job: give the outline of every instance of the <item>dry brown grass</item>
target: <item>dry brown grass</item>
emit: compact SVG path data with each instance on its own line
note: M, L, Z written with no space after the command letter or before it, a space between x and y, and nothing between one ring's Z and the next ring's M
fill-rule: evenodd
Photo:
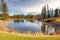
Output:
M56 22L60 22L60 18L56 18L55 22L56 20Z

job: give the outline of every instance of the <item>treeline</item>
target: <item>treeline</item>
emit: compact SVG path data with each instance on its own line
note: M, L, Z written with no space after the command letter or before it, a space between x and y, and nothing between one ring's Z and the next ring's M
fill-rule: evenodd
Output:
M0 19L42 19L54 17L60 17L60 9L58 8L57 7L54 11L53 8L49 8L48 4L47 6L46 4L42 9L41 13L39 15L37 12L37 15L33 15L31 14L23 15L15 13L18 15L13 14L15 15L11 16L10 16L8 12L8 8L6 2L3 1L5 0L1 0L2 4L0 5L2 5L0 9L1 9L2 13L0 15Z
M57 7L54 11L53 8L50 8L50 10L48 4L46 7L46 5L42 8L41 17L42 19L47 18L56 17L60 17L60 9L58 8Z
M53 8L49 8L48 4L47 6L46 4L42 9L41 13L39 15L37 12L37 15L32 15L31 13L26 15L22 15L16 14L18 15L13 15L13 18L17 18L24 19L42 19L55 17L60 17L60 9L58 8L57 7L54 11Z

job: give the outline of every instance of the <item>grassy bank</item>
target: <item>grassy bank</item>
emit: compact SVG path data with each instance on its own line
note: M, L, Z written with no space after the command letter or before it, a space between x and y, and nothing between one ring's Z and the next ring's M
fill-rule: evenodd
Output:
M0 30L0 40L60 40L60 36L59 35L57 36L55 35L51 36L47 35L49 36L46 35L42 36L40 34L40 37L34 37L22 36L15 33L10 33L3 31ZM0 27L2 27L2 24L1 23L9 23L11 21L0 21L0 24L1 24ZM60 18L56 19L56 23L58 20L58 23L60 19L58 19Z
M11 34L13 33L8 33L0 31L0 40L60 40L60 36L49 36L37 37L24 37L19 35Z

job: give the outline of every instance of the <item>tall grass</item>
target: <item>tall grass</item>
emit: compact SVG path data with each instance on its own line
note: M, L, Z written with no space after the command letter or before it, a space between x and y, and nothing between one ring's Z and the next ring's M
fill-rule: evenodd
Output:
M60 40L60 36L53 37L47 36L49 37L25 37L17 35L16 35L5 33L0 32L0 40Z

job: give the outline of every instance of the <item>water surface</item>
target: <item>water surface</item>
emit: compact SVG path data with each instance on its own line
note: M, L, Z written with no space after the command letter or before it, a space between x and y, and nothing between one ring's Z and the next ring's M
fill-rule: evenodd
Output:
M41 28L42 24L41 22L30 20L18 20L20 21L16 20L14 22L13 20L10 24L10 29L13 30L20 32L29 32L29 31L33 33L37 32L41 32Z

